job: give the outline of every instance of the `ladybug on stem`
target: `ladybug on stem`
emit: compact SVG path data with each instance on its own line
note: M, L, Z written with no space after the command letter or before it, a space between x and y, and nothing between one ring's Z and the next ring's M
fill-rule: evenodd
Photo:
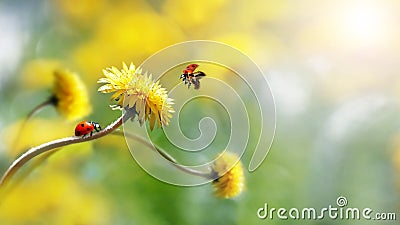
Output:
M99 132L101 129L100 125L98 123L90 121L83 121L79 123L78 123L75 128L75 136L81 136L83 137L89 134L90 134L91 137L94 131Z
M200 79L206 75L204 72L200 71L194 72L199 65L197 64L189 64L183 72L183 74L181 74L180 79L182 79L184 81L185 85L187 84L189 89L192 84L194 85L194 89L199 89L200 87Z

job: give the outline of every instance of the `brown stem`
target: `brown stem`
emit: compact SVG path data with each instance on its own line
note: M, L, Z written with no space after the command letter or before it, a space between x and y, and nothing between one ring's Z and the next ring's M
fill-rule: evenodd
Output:
M6 184L20 168L32 159L37 156L41 154L57 148L72 144L84 142L94 140L104 136L110 133L119 127L128 119L132 116L132 112L127 111L119 118L114 122L108 126L104 129L96 133L89 137L84 138L75 136L59 139L45 143L36 147L31 148L15 160L9 167L3 175L0 181L0 188L6 185Z
M45 107L49 105L50 105L54 104L54 100L52 96L51 98L50 98L44 102L40 104L30 111L26 118L26 121L30 119L33 115L37 113Z
M128 132L116 131L112 133L114 134L127 137L135 140L145 145L151 149L156 151L164 158L170 162L174 166L182 171L193 175L200 176L206 178L212 178L212 176L211 172L207 173L192 169L181 165L170 155L149 142L145 139L135 134L130 133Z

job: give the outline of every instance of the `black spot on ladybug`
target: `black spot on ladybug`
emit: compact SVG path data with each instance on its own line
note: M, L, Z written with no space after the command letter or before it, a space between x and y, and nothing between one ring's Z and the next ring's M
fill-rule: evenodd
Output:
M90 131L90 128L86 128L87 131Z
M79 125L82 127L86 126L82 123L82 124Z
M79 131L76 132L78 137L79 136L81 135L81 132Z

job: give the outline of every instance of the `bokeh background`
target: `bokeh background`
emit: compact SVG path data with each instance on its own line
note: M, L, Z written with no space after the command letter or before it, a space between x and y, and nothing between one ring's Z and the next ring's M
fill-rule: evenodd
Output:
M49 96L52 84L52 69L61 67L76 71L87 85L93 109L89 119L108 125L121 114L108 108L109 96L97 93L97 79L102 76L102 69L113 65L120 67L122 61L140 64L148 57L165 47L183 41L199 39L220 41L241 50L257 63L268 79L276 101L277 127L274 143L264 163L255 172L247 173L246 192L234 199L215 199L211 185L192 187L178 187L161 182L150 176L137 165L121 137L112 136L91 142L66 147L38 163L33 171L26 169L26 176L13 190L0 199L0 224L288 224L377 224L377 221L330 220L293 221L257 219L256 211L266 203L272 207L314 207L319 208L335 205L337 196L346 196L350 207L371 208L376 212L395 212L399 218L400 168L400 77L398 73L400 66L400 3L395 0L278 1L266 0L243 1L213 0L196 1L190 0L66 0L44 1L2 0L0 4L0 103L0 172L3 173L13 160L28 148L53 139L72 135L76 121L67 121L51 107L36 114L17 138L16 133L22 120L30 110ZM250 155L246 154L243 161L247 164ZM195 116L202 117L205 111L199 111ZM385 224L398 224L398 221L386 221ZM12 145L18 137L18 146Z

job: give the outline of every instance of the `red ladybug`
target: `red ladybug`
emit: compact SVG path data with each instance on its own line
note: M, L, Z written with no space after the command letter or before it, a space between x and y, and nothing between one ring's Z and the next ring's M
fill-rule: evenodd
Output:
M75 128L75 135L78 136L83 136L83 137L88 134L90 134L91 137L94 131L99 132L101 129L100 125L98 123L90 121L83 121L79 123L78 123Z
M187 69L183 70L183 74L193 74L194 70L200 65L197 64L190 64L185 68Z
M199 65L197 64L189 64L183 72L183 74L181 74L180 79L182 79L184 81L185 85L187 84L189 89L192 84L193 84L195 89L199 89L200 87L200 79L206 75L204 72L200 71L194 72Z

